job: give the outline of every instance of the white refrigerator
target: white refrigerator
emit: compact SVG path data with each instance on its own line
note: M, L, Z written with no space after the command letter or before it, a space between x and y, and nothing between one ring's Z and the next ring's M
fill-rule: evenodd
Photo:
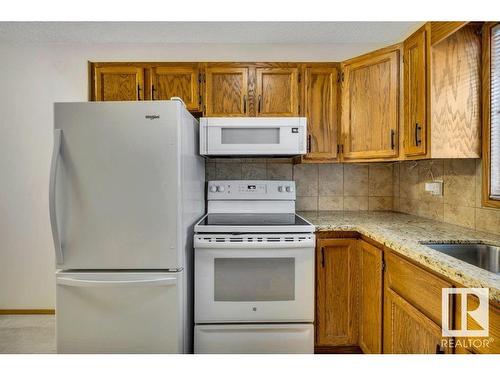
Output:
M54 142L50 176L49 196L50 218L56 256L56 326L57 350L61 353L188 353L192 351L193 226L205 211L204 187L205 175L204 159L198 155L198 123L179 101L139 102L55 103Z

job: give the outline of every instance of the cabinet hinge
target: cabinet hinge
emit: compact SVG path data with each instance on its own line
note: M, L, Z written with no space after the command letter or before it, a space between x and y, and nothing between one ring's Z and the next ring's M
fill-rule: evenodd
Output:
M206 74L203 74L203 83L206 83Z
M341 81L344 82L344 72L342 72L341 75Z
M341 74L339 73L337 73L337 83L340 83L341 78Z
M301 83L301 74L299 71L298 76L298 83Z
M340 146L341 145L337 144L337 154L340 154Z
M202 75L200 72L198 75L198 82L201 83L202 83Z

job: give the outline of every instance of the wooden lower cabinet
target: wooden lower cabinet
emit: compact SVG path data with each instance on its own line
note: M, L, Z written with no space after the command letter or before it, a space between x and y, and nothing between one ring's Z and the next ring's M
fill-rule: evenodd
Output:
M360 262L360 283L359 328L359 345L364 353L377 354L382 353L382 319L383 287L382 283L383 277L383 251L380 249L364 241L359 240Z
M500 307L489 302L489 337L456 337L450 338L442 336L442 288L461 288L389 249L381 245L367 242L355 232L331 234L333 238L322 238L317 240L316 257L316 290L315 353L333 353L398 354L500 354ZM449 322L452 329L461 329L461 306L460 295L456 294L450 299ZM473 311L478 308L478 298L468 294L467 311ZM482 329L469 314L467 320L467 329Z
M488 306L489 310L489 337L459 337L455 338L455 353L460 354L500 354L500 309L491 304ZM455 329L463 329L461 322L462 318L461 311L461 296L457 294L455 301ZM467 299L467 311L475 311L479 306L479 301L476 296L469 295ZM467 329L483 329L482 328L468 313L466 321Z
M448 345L442 345L441 328L424 314L395 292L386 287L384 301L384 353L391 354L442 354L451 352Z
M358 252L356 239L326 239L317 241L316 258L316 328L315 347L328 347L358 345L358 324L357 311L358 289Z

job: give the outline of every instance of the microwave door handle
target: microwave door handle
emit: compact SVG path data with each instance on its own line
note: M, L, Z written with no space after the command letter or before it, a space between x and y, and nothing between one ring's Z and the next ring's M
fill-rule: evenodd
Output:
M177 284L177 279L172 277L166 278L149 279L139 280L98 280L78 279L66 277L57 278L57 284L60 285L74 287L118 287L151 286L166 286L173 285Z
M63 264L63 252L60 240L57 219L55 196L57 170L58 168L58 163L60 156L60 152L62 136L62 129L55 129L54 134L52 158L51 162L49 184L49 213L56 258L56 264Z

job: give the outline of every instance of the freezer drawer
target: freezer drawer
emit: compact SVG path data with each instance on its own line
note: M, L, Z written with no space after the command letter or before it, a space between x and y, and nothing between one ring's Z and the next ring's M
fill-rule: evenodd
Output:
M182 273L142 272L57 272L56 277L56 324L57 352L62 353L183 353L183 325L180 292Z
M237 325L228 324L226 325L196 325L194 333L194 350L195 354L265 354L312 354L314 351L314 331L313 324L259 324Z

